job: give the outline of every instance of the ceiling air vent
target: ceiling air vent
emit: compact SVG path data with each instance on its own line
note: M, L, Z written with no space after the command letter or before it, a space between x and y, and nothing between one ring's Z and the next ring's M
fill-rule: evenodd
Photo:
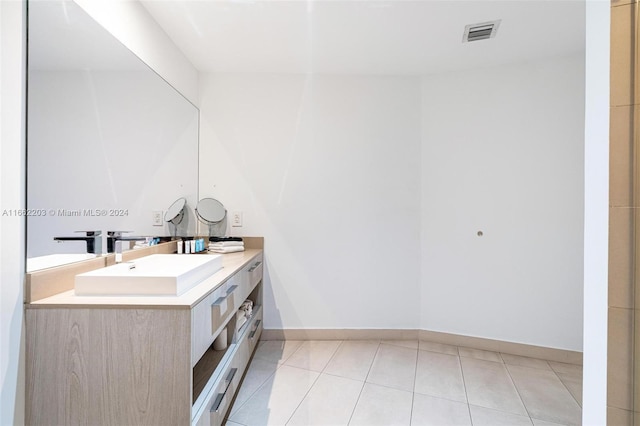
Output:
M481 40L484 40L495 37L496 34L501 21L502 20L493 21L476 24L472 24L465 26L465 29L463 39L463 43Z

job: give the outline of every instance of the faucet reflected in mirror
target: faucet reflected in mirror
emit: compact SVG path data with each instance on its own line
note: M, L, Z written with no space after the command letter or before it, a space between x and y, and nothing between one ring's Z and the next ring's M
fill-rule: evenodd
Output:
M54 241L60 242L67 241L86 241L87 253L99 255L103 254L102 253L102 242L101 231L75 231L81 233L85 233L85 236L67 237L53 237Z
M107 231L107 253L115 253L115 259L116 263L120 263L122 260L122 241L139 241L144 240L148 237L134 236L124 236L121 234L130 232L132 231Z
M99 256L102 254L102 231L76 231L76 232L86 234L81 236L58 237L54 237L54 240L58 242L69 241L86 241L87 253ZM122 234L132 231L107 231L107 254L115 253L115 262L119 264L122 260L122 241L144 241L149 237L139 236L126 236Z

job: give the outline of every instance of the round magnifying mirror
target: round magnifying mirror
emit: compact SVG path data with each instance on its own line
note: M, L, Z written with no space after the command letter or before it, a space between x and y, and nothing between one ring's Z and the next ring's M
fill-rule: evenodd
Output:
M222 221L225 217L227 212L222 203L215 199L211 198L202 198L197 204L195 211L197 216L203 223L208 224L216 224Z
M174 225L180 224L183 218L184 214L184 208L186 204L186 198L179 198L172 204L166 212L164 218L166 222L170 222Z

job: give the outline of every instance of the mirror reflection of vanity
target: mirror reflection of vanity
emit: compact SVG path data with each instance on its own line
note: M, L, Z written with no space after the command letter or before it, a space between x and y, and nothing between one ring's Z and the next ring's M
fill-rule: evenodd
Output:
M194 235L197 221L192 213L198 199L198 109L89 16L79 5L71 1L33 1L28 3L28 49L27 178L27 245L28 271L80 260L106 252L107 231L130 231L140 236ZM163 220L153 222L178 198L184 198L188 207L178 229ZM88 231L102 231L102 237L94 253L88 253L86 241L82 239ZM55 237L79 237L73 240L53 241Z

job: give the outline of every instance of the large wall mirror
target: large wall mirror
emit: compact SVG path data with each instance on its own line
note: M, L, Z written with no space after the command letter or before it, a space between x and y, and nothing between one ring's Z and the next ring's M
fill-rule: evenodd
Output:
M72 1L28 1L27 200L27 271L50 266L87 255L87 244L81 240L56 241L55 237L80 237L84 231L102 231L102 240L94 251L105 254L107 231L128 231L137 236L174 236L173 225L167 224L162 213L177 199L185 197L188 208L177 235L194 234L196 221L192 212L198 198L198 109L144 63Z

